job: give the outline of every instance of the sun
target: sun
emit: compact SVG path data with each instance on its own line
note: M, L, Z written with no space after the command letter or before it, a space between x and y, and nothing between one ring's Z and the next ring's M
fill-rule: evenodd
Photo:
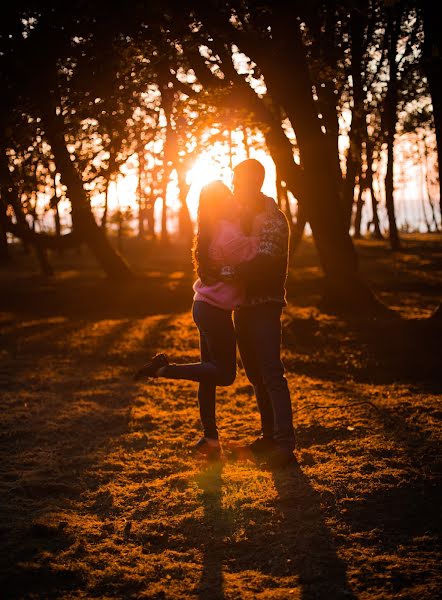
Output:
M219 160L220 157L212 152L202 152L199 156L187 174L187 182L190 186L187 202L190 214L192 218L196 217L199 196L202 188L210 182L218 179L230 186L232 174L229 168Z

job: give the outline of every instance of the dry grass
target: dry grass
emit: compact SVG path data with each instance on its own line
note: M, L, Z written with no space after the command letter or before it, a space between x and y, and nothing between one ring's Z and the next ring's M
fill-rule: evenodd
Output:
M289 284L290 303L284 317L284 354L296 415L298 466L279 472L263 471L254 465L226 463L208 468L191 460L186 449L199 433L194 383L179 382L132 383L128 374L155 350L167 350L178 362L197 358L197 336L189 315L191 299L189 265L171 254L160 261L148 258L149 272L140 258L137 266L151 276L123 289L99 278L84 256L81 276L68 262L79 262L75 256L61 258L59 275L50 283L33 274L31 266L20 276L12 268L1 275L1 475L2 598L123 598L282 599L434 599L441 587L438 535L440 528L438 473L440 466L440 324L426 319L440 300L441 239L426 240L409 239L405 253L391 255L382 244L360 246L363 269L382 298L401 313L401 319L387 321L347 320L319 313L314 307L320 292L317 262L308 243L297 256ZM220 391L218 414L223 437L230 440L250 439L257 433L258 417L248 382L240 369L234 386Z

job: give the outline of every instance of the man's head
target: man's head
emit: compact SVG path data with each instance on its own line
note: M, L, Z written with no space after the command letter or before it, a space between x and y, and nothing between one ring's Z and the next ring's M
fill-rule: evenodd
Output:
M247 159L240 163L234 168L233 175L233 186L235 195L241 200L247 202L247 199L255 197L261 190L265 176L265 170L262 164L258 161L254 159Z

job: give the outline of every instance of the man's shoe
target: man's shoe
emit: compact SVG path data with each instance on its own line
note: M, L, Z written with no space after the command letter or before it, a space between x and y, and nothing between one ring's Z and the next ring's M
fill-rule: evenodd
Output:
M261 436L251 443L244 445L231 445L229 448L229 456L231 460L242 462L250 460L257 462L261 461L275 449L276 445L273 439Z
M200 456L204 457L209 461L217 461L221 459L221 448L219 444L216 440L209 440L203 436L191 449L191 454L195 457Z
M247 446L247 447L253 456L258 459L265 457L274 451L277 446L273 438L265 437L261 436Z
M283 468L287 466L296 462L296 459L293 452L287 449L279 447L277 447L266 456L265 463L268 468L272 469L276 469Z
M157 377L157 373L160 368L169 365L169 361L166 354L161 353L154 356L151 361L142 367L132 376L135 381L150 377Z

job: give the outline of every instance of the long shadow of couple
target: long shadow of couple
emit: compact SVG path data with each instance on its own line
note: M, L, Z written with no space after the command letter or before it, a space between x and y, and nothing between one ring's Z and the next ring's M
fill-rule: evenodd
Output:
M222 506L223 488L223 470L223 463L202 468L197 477L197 483L201 491L204 514L203 524L206 529L202 572L197 591L199 599L222 600L227 596L223 569L228 565L229 576L237 574L234 595L242 592L238 587L245 584L250 595L261 592L266 580L272 586L283 586L282 594L274 597L300 598L304 600L323 599L332 600L356 598L348 584L345 563L339 558L332 536L325 523L320 506L319 495L312 487L309 481L297 464L283 470L271 472L277 495L276 504L280 518L272 518L269 511L254 510L242 541L234 541L234 522L238 517Z

